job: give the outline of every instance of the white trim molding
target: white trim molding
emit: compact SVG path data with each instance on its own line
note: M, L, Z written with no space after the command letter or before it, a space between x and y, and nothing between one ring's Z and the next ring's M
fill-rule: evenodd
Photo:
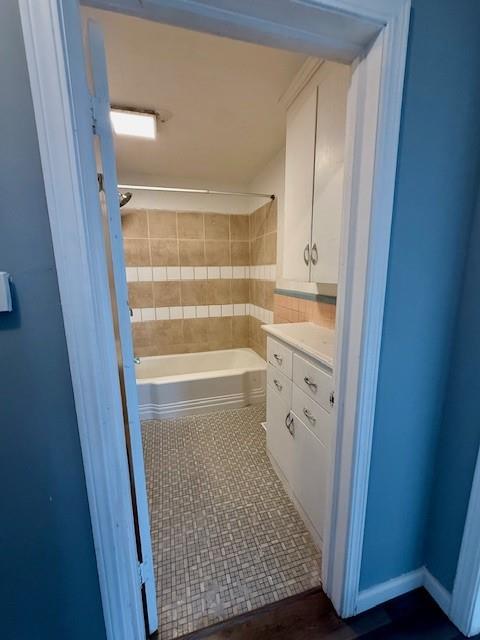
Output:
M356 613L359 589L379 367L397 160L398 145L410 9L410 2L400 3L384 3L383 8L391 11L382 30L366 55L354 62L347 111L346 183L344 187L344 223L342 232L337 320L338 339L334 370L337 404L337 422L334 436L329 498L330 525L326 531L323 559L324 588L341 616L350 617Z
M477 461L470 496L466 519L452 596L452 601L450 615L452 620L461 631L468 637L480 633L480 546L479 542L480 522L480 452Z
M430 573L426 567L424 569L424 581L423 585L428 592L447 616L450 616L452 598L452 594L446 590L444 586Z
M360 591L358 598L355 614L358 614L368 610L378 605L416 589L424 585L424 567L410 572L384 582L367 589Z
M424 566L418 569L371 587L360 592L358 598L356 612L358 614L370 609L380 604L407 593L420 587L424 587L448 617L450 613L451 601L451 595Z
M309 56L302 65L290 84L278 100L278 103L287 110L299 94L305 88L316 72L325 61L315 57Z
M83 57L81 34L77 27L80 18L76 2L20 0L20 9L48 208L82 453L105 623L108 640L145 640L145 624L138 569L138 562L129 473L110 300L92 142L92 129ZM71 32L68 43L64 40L65 29ZM73 69L69 66L72 59L77 61Z
M338 340L335 375L337 405L334 412L337 422L330 466L328 524L324 539L323 584L340 616L349 617L357 608L383 318L410 7L410 0L279 0L273 3L247 3L237 0L88 0L92 5L266 45L295 49L311 55L353 63L353 75L348 108L344 218L337 311ZM108 640L143 640L145 632L138 577L131 498L108 287L98 201L98 189L78 0L20 0L22 21L72 377Z

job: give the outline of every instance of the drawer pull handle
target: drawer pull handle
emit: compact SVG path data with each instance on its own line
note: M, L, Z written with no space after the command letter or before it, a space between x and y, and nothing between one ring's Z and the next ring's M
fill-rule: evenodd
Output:
M307 408L304 408L303 411L304 414L311 423L314 424L316 423L316 419Z
M287 429L292 436L293 438L295 431L294 422L293 417L290 412L286 415L285 421L285 425Z
M309 244L308 242L304 249L303 257L304 261L307 266L309 265L310 257L310 249Z
M316 392L318 387L317 384L311 381L307 375L305 378L304 376L304 381L309 387L311 389L315 392Z
M283 386L277 379L274 379L274 383L277 389L280 391L282 390Z
M273 354L276 361L281 365L283 361L283 358L277 354L275 353Z
M316 265L318 261L318 252L316 243L314 243L311 250L311 261L313 265Z

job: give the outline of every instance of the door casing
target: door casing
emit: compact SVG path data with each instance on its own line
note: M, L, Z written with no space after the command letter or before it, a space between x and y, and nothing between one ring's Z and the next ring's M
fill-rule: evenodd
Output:
M329 515L323 554L323 586L341 617L353 616L358 609L359 585L387 273L410 6L410 0L281 0L265 3L246 3L241 0L118 0L97 0L89 4L195 29L274 46L285 47L352 64L353 74L347 109L347 145L345 159L344 223L342 232L337 323L338 338L335 363L336 429L333 439L328 504ZM103 251L95 163L91 141L92 114L88 93L78 0L19 0L22 22L72 378L107 635L109 640L139 640L145 637L143 610L138 580L137 555L110 302Z

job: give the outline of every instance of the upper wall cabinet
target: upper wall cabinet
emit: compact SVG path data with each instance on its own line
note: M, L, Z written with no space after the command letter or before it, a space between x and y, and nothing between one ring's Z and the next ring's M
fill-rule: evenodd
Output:
M337 284L343 193L343 169L345 138L346 104L351 69L343 65L325 62L287 110L285 187L285 204L283 274L285 278L298 281Z

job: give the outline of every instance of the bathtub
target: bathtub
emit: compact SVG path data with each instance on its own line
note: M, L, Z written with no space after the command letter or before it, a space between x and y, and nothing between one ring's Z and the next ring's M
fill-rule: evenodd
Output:
M266 362L255 352L248 348L232 349L186 354L144 357L136 367L136 375L141 420L205 413L222 408L236 408L264 402L265 398L266 370Z

